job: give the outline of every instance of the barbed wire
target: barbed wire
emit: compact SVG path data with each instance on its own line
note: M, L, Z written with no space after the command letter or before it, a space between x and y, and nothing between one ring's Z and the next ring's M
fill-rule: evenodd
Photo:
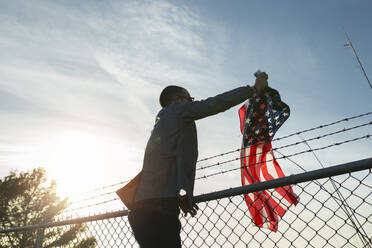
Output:
M281 137L276 138L271 141L275 141L287 138L296 135L301 134L318 129L324 128L333 125L346 121L367 116L372 114L372 112L366 112L368 113L360 114L355 116L344 118L340 120L326 124L320 125L316 127L311 128L300 131ZM131 180L126 180L120 182L109 185L104 186L95 188L88 191L83 192L82 194L89 193L109 188L129 182ZM242 150L239 148L232 151L230 151L216 155L198 160L197 163L208 160L214 158L222 156Z
M372 136L368 134L367 135L361 136L356 138L343 141L320 147L313 149L304 150L299 152L288 155L282 155L284 154L279 152L282 156L278 158L276 158L277 160L284 159L288 159L291 157L297 156L303 154L317 151L327 149L332 147L337 146L356 141L364 139L368 139ZM119 198L115 197L115 198L100 202L87 205L71 209L67 209L67 210L61 213L61 214L65 214L71 212L89 208L115 201L120 200ZM242 166L237 167L239 168L234 168L219 172L213 173L196 178L195 180L205 179L211 177L227 173L243 168ZM236 158L226 161L222 162L224 163L228 163L236 161L253 155L247 155L247 156ZM260 162L250 165L251 166L257 165L262 163L263 162ZM273 161L273 159L265 161L268 162ZM306 170L302 167L299 167L303 170Z
M369 113L366 113L358 115L352 117L348 117L341 120L326 124L318 126L318 127L311 128L307 129L294 133L278 138L274 139L274 141L284 139L292 136L301 134L318 129L324 128L330 126L346 121L347 121L358 118L366 116L372 114L372 112L367 112Z
M340 123L370 115L372 114L372 112L366 112L368 113L361 114L346 118L326 124L296 132L285 136L276 138L271 141L276 141L288 138L292 136L301 134L315 130L320 129L334 125ZM273 151L298 145L305 142L316 140L333 135L344 132L370 125L372 124L371 120L370 122L348 128L344 128L340 130L308 139L304 141L301 141L281 146L273 149ZM120 185L125 184L131 180L126 180L120 182L100 187L81 193L82 194L86 194L114 187ZM92 196L72 202L70 206L72 206L78 203L108 195L112 194L116 192L116 190L114 191L107 192ZM208 157L197 161L198 163L219 157L222 157L226 155L241 151L242 147L234 150ZM240 157L206 166L202 166L196 169L198 170L202 170L213 167L239 160L245 157ZM104 201L97 204L92 204L77 208L78 209L86 208L106 203L112 201L118 200L120 198L116 198L110 200ZM277 159L281 159L285 158L299 155L306 152L301 152L285 156L283 156ZM204 179L212 176L217 173L215 173L203 176L195 179L197 180ZM226 173L232 170L231 169L226 171L218 173L219 174ZM336 143L331 146L338 145ZM366 139L366 136L361 137ZM69 211L77 210L73 209ZM235 168L235 170L240 168ZM347 142L354 141L352 140ZM329 148L327 147L322 149ZM256 155L261 153L257 153Z
M124 181L123 181L109 185L104 186L95 188L96 189L92 189L88 191L83 192L82 194L87 193L89 193L105 189L113 187L119 185L129 182L131 180L126 180Z
M81 202L87 201L93 199L107 195L109 195L117 192L115 191L117 190L113 191L112 191L96 195L93 195L93 196L81 199L80 199L76 201L71 202L70 205L71 206Z
M363 127L370 125L372 125L372 123L371 121L366 123L348 128L344 128L340 130L326 134L311 138L300 141L285 145L275 148L271 149L274 151L281 150L279 149L287 148L292 146L296 146L303 143L315 140L317 140L330 136L355 129ZM195 170L202 170L210 168L216 166L218 166L225 163L225 161L221 162L218 162L214 164L205 166L201 166ZM251 156L255 155L259 155L263 153L261 152L253 154ZM239 151L246 148L248 147L244 147L238 150ZM243 158L245 157L241 157L239 159ZM229 159L228 162L230 161Z
M71 209L66 209L65 211L61 212L61 214L60 215L75 211L75 212L82 209L85 209L101 205L115 201L120 200L120 198L116 197L115 198L104 201L98 202L99 203L94 203L87 205L83 205L85 206L78 207Z
M277 160L300 155L306 153L322 150L330 148L334 146L338 146L344 144L356 141L363 139L369 139L371 135L368 134L363 136L348 140L340 142L338 142L325 146L313 149L306 150L288 155L283 156L275 159L277 159ZM195 180L205 179L214 176L227 173L236 170L243 168L245 168L240 166L240 167L227 170L213 173L196 178ZM225 161L218 164L219 165L228 163L232 162L245 158L249 157L251 155L247 155L247 156L240 157ZM259 162L251 165L250 166L258 165L256 164L260 164L263 162ZM273 161L273 159L265 161L268 162Z
M276 141L288 138L293 136L298 135L315 130L338 124L339 123L347 121L354 119L363 117L372 114L372 112L367 112L369 113L360 114L355 116L349 117L333 122L327 124L319 125L319 126L307 129L286 135L285 136L276 138L271 141ZM197 161L198 162L200 162L212 159L218 157L227 155L232 153L237 152L241 150L241 148L240 148L233 150L219 154L204 158Z

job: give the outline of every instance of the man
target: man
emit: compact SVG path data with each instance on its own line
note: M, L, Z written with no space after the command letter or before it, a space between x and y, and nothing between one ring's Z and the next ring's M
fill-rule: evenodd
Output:
M141 180L136 193L133 208L130 212L128 218L136 239L142 248L155 247L170 247L174 248L181 247L180 232L181 226L178 216L181 208L185 214L189 213L194 216L198 207L192 202L196 165L198 153L195 121L224 111L244 101L268 87L268 77L266 73L262 73L257 76L254 87L247 86L238 88L201 101L195 101L186 89L176 86L168 86L162 92L159 100L162 107L156 118L155 125L145 151ZM180 197L180 191L184 191L186 195Z

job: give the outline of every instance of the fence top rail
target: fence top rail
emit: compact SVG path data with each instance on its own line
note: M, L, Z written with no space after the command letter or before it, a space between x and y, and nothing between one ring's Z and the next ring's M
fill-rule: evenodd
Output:
M244 186L232 188L215 192L199 195L194 197L194 201L197 203L214 200L250 193L273 188L296 184L319 179L365 170L372 169L372 158L369 158L360 160L329 167L293 175L260 183ZM0 230L0 233L5 233L22 231L66 225L76 224L118 217L127 216L129 212L128 209L114 212L84 217L61 221L44 223L33 225L18 227L14 227Z
M268 189L301 183L314 180L355 172L370 169L372 168L372 158L365 159L329 167L301 173L280 178L255 184L232 188L215 192L199 195L194 197L194 201L198 203L199 202L209 201L238 195L251 193Z

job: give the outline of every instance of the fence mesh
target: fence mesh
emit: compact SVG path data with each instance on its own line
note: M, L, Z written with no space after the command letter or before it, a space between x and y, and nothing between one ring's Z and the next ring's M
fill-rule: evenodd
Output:
M182 227L181 236L183 247L317 247L367 247L371 244L372 230L372 181L371 170L365 170L359 172L313 181L293 185L293 189L300 198L298 205L290 208L280 221L277 232L257 227L252 224L251 218L243 196L236 196L199 203L200 210L194 218L180 216ZM127 216L113 218L83 223L85 231L73 240L68 247L77 247L90 238L95 239L96 247L138 247L131 230ZM45 228L43 247L48 247L55 239L55 234L70 229L73 225ZM336 193L332 181L341 194L343 199ZM2 235L1 241L5 248L6 238ZM351 218L345 211L345 205L352 214Z
M368 247L372 247L372 182L371 169L292 185L294 191L300 199L296 207L292 205L280 221L277 232L254 226L250 213L242 195L198 203L200 209L194 218L179 216L182 224L181 239L184 247ZM55 221L60 221L88 215L92 216L90 220L77 225L63 225L45 228L41 247L57 247L62 233L68 235L72 228L81 229L77 237L64 237L72 240L67 247L139 247L134 238L127 216L111 217L91 222L101 209L120 210L123 206L114 192L128 181L124 181L87 192L82 199L75 200ZM334 154L340 154L340 160L347 160L347 156L342 156L345 150L337 150L338 147L363 142L362 146L354 147L353 151L357 150L369 149L371 121L369 112L291 134L275 139L275 151L282 167L295 174L312 170L319 167L315 151L329 160L334 160ZM225 178L240 169L240 156L235 156L240 152L240 148L198 160L196 188L204 188L219 190L218 186L226 189ZM19 245L11 243L7 232L0 231L0 247L19 247ZM36 242L37 228L25 231L16 231L16 235L26 235ZM298 135L310 135L310 136L298 140ZM314 149L306 142L316 142ZM239 178L233 178L235 182L240 182ZM32 245L20 247L35 247ZM359 122L354 124L349 121ZM234 173L236 177L240 173Z

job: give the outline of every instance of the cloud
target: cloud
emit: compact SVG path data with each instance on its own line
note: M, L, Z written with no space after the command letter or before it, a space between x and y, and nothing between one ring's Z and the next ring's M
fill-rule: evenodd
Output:
M0 40L7 59L0 60L3 66L1 87L11 94L22 96L32 102L55 109L67 110L70 104L78 111L91 105L90 110L99 109L104 103L95 101L100 96L115 105L121 100L121 104L137 108L144 116L153 115L156 110L154 97L160 93L161 88L168 84L181 84L199 86L200 82L208 81L206 74L200 72L209 59L209 52L215 48L207 46L201 34L208 29L197 15L184 6L178 6L165 1L125 1L127 2L115 1L107 5L93 4L79 5L67 4L63 5L47 2L37 5L24 2L15 13L15 4L9 4L1 14L8 21L0 26L4 34ZM205 71L210 75L217 74L207 67ZM214 55L214 61L221 59ZM115 116L117 111L112 107Z
M112 162L111 169L125 170L129 167L118 166L129 163L136 168L140 167L144 148L159 107L157 98L163 87L169 84L180 84L201 94L210 94L210 89L218 93L217 89L211 84L219 73L219 65L223 59L220 38L223 34L209 28L204 20L187 7L164 1L115 1L105 4L98 2L76 4L75 1L61 3L45 1L36 5L26 1L1 3L0 19L5 21L0 24L1 35L0 40L0 90L4 104L0 106L0 127L3 131L0 144L4 149L11 144L16 153L3 153L2 161L9 167L24 169L42 164L58 175L56 167L57 153L53 159L42 155L44 150L51 146L58 145L50 143L65 133L82 133L81 137L93 137L105 135L113 138L118 145L112 147L106 140L101 149L114 147L112 153L107 155L116 159ZM92 154L91 158L80 159L79 162L84 169L97 156ZM120 161L117 147L132 151L124 153ZM216 41L213 46L206 39L205 34ZM95 171L100 171L101 166L93 166ZM65 161L65 153L61 152L60 157ZM113 175L106 177L113 180ZM205 82L205 87L199 87ZM100 156L96 161L102 161Z

